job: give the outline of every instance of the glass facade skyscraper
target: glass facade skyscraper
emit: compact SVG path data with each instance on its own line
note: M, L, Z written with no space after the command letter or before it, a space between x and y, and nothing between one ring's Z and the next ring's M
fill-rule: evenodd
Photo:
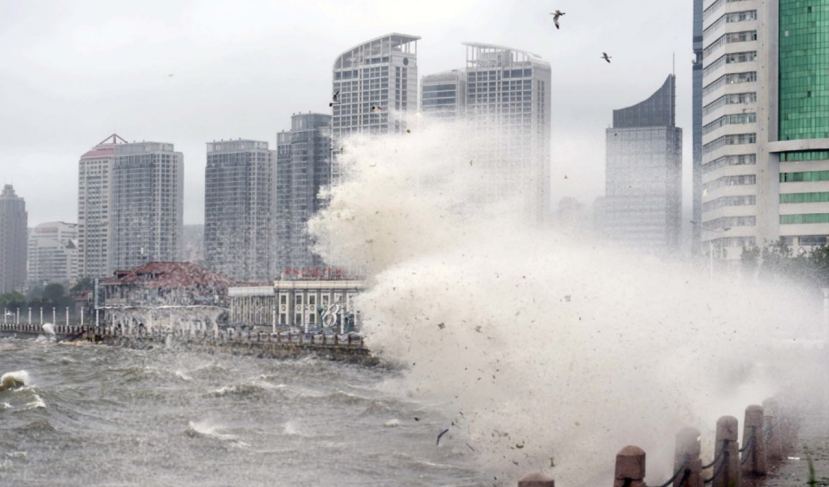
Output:
M22 291L26 283L27 275L27 232L28 216L24 199L16 194L12 185L6 184L0 194L0 294L16 291Z
M670 74L659 90L646 100L636 105L613 112L613 127L606 130L606 198L604 203L603 230L614 242L649 252L668 253L678 250L681 232L682 129L675 127L675 76Z
M330 183L332 175L331 152L331 115L309 113L292 115L291 130L277 133L277 157L275 239L275 276L280 276L295 269L306 269L323 265L321 258L311 250L313 245L307 226L310 218L326 204L319 196L320 189Z
M807 251L826 242L829 228L829 205L822 194L829 194L829 182L820 175L829 169L829 6L829 0L780 0L765 2L750 0L715 0L703 11L704 79L702 110L703 116L703 241L709 241L729 259L739 258L743 248L782 238L788 244Z
M273 250L275 202L275 164L273 151L269 151L267 142L247 140L208 142L205 181L205 222L204 235L205 259L208 268L239 281L267 282L273 279Z
M128 270L152 261L178 261L181 254L183 226L183 184L184 178L183 153L175 152L173 144L153 142L137 142L115 145L112 172L112 264L114 270Z
M421 81L421 112L425 115L446 119L457 119L465 116L466 86L466 74L461 70L453 70L447 72L424 76Z

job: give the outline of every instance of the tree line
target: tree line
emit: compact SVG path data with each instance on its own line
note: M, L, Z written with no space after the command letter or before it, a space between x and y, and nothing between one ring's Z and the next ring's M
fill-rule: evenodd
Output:
M63 285L58 283L51 283L44 286L36 286L29 290L25 295L16 291L6 293L0 296L0 308L4 308L10 312L18 309L23 310L30 307L34 309L42 308L57 308L61 310L67 307L74 308L74 298L84 291L91 291L94 285L94 281L90 278L86 277L78 281L67 291Z

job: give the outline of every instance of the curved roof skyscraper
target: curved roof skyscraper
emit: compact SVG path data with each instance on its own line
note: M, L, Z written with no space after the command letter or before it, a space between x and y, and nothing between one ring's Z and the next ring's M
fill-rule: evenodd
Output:
M365 133L380 134L406 131L405 122L399 114L417 110L417 41L420 37L396 33L392 33L369 40L350 49L338 56L333 66L333 94L338 92L338 102L332 106L332 135L336 137L353 133Z

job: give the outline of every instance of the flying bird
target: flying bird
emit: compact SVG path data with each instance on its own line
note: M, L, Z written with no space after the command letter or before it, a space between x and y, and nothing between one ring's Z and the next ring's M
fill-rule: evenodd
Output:
M379 113L382 111L382 107L378 106L372 106L371 109L372 112L375 113Z
M611 60L611 56L608 56L608 54L604 52L603 51L601 58L605 60L609 63L611 63L610 58Z
M337 93L336 91L332 97L332 101L329 104L330 107L332 107L336 104L339 104L338 97L340 92L338 89Z
M172 77L175 75L173 74L169 74L168 77Z
M565 13L558 10L554 11L556 12L552 12L549 14L554 16L553 20L555 25L557 29L560 29L559 18L564 15L565 15Z

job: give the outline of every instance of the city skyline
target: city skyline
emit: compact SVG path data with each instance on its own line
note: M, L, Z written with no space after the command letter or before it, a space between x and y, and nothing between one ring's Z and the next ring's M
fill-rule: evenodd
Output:
M118 132L131 141L134 133L148 139L173 141L186 158L185 223L203 223L204 173L203 140L244 137L275 143L273 133L288 128L285 118L291 113L312 111L326 113L330 95L332 59L348 47L390 31L418 34L418 62L421 75L458 68L456 46L466 41L488 42L536 52L552 63L552 206L562 197L574 196L587 205L603 193L604 178L602 138L608 108L634 103L644 87L640 72L653 68L667 69L675 52L678 78L678 125L690 126L690 4L682 16L663 2L647 2L646 16L634 16L621 6L605 1L589 6L563 0L561 7L570 14L558 33L544 10L519 12L497 2L463 2L441 7L441 23L422 12L400 19L392 7L378 6L371 11L372 27L356 26L348 21L355 15L335 15L321 6L296 6L295 15L314 15L321 20L311 31L326 31L312 49L306 47L286 48L294 27L276 37L272 25L256 19L244 36L224 34L218 39L207 38L201 28L224 19L227 7L200 7L186 15L180 4L172 4L173 15L162 18L143 12L130 20L113 20L92 39L78 34L82 27L62 24L49 39L42 37L18 52L0 54L17 71L1 73L16 99L9 108L16 125L3 127L13 143L0 149L0 158L10 161L4 176L28 195L32 225L53 220L75 221L73 187L65 185L66 179L76 177L72 162L101 134ZM153 32L168 32L155 42L130 47L128 55L104 68L73 57L76 49L95 44L88 58L125 44L118 27L134 32L146 26ZM28 38L20 28L30 26L34 31L59 21L50 14L36 18L31 7L13 6L16 22L1 34ZM653 25L660 29L653 34L666 40L658 45L623 35L622 19L628 19L631 25ZM197 54L206 46L227 56L237 53L221 66L204 65ZM54 131L53 124L82 109L87 116L76 126ZM596 18L607 18L609 29L624 39L597 34ZM67 7L94 22L99 16L91 6ZM125 59L142 67L140 76L123 77ZM254 82L237 77L256 56ZM74 52L60 58L44 57L47 49L59 53L68 48ZM605 49L615 56L610 67L598 58ZM293 69L279 60L301 59L302 69ZM690 165L690 141L685 142L684 166ZM171 42L169 57L153 56ZM608 80L615 84L614 91L596 89ZM239 7L231 17L237 19L251 7ZM35 123L27 113L48 113ZM193 35L190 39L174 33L178 27ZM56 74L47 78L37 74L48 68ZM33 174L49 167L46 175L35 180ZM55 39L64 39L66 47L54 45ZM262 65L262 55L275 62ZM221 91L218 100L206 95ZM467 20L470 11L476 12L474 21ZM143 106L155 106L150 115ZM255 3L256 8L274 8ZM82 87L74 79L86 80Z

